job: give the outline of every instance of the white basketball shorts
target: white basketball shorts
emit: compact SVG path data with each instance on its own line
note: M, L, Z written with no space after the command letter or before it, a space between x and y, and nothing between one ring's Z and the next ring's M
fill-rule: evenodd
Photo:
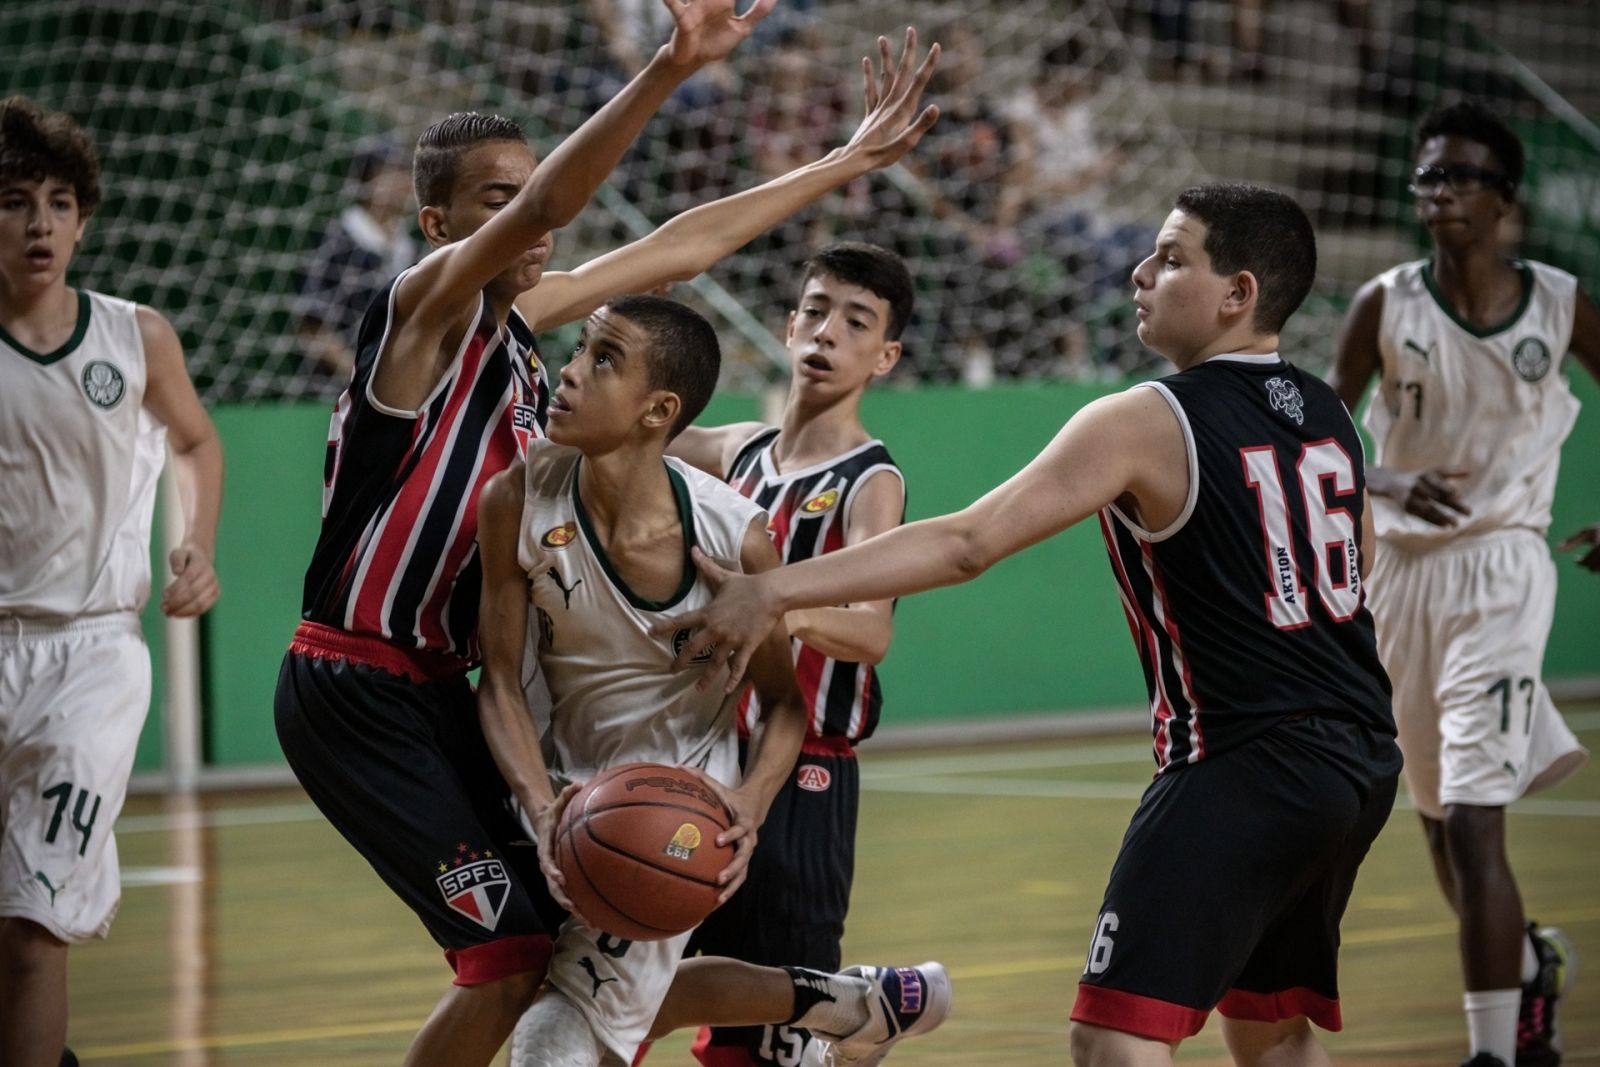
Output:
M151 664L136 615L98 616L57 625L0 617L0 846L0 917L20 917L36 923L64 942L76 943L107 935L120 899L120 870L112 829L122 809L139 734L150 704Z
M1554 786L1581 768L1588 755L1560 716L1542 680L1541 668L1553 616L1557 583L1554 564L1543 538L1531 530L1509 530L1420 550L1380 541L1368 583L1369 603L1376 622L1379 652L1394 685L1394 706L1408 787L1416 809L1430 818L1441 819L1446 805L1505 806L1527 793Z
M584 1016L600 1040L621 1063L632 1063L648 1033L671 985L692 931L662 940L634 941L614 937L568 919L557 934L547 981L565 994Z

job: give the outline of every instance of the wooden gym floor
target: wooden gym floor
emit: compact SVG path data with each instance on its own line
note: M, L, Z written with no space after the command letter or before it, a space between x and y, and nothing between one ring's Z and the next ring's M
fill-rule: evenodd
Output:
M224 1065L394 1065L449 978L442 957L411 916L295 790L180 798L134 797L118 825L126 881L121 913L109 940L72 951L70 1041L86 1065L217 1067ZM1147 740L1130 736L931 752L864 754L858 874L845 962L946 962L956 985L955 1011L942 1030L896 1049L894 1064L1038 1067L1066 1064L1065 1023L1106 874L1150 766ZM1345 923L1342 974L1345 1031L1324 1037L1337 1062L1352 1065L1455 1065L1465 1052L1454 922L1437 893L1414 814L1402 801L1367 862ZM1509 822L1512 857L1530 916L1564 927L1580 948L1579 980L1562 1007L1568 1064L1600 1064L1600 772L1591 766L1566 785L1517 805ZM1183 1064L1226 1063L1215 1023L1179 1052ZM1600 704L1568 705L1568 719L1590 749L1600 748ZM647 1062L665 1067L692 1065L685 1036L658 1045Z

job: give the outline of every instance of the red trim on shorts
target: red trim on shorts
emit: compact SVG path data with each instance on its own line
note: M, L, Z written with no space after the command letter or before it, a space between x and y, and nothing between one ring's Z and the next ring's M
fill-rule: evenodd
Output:
M639 1067L643 1062L651 1048L653 1043L651 1041L645 1040L638 1048L632 1062L632 1067Z
M1080 983L1071 1016L1072 1021L1101 1026L1142 1037L1171 1042L1183 1040L1196 1034L1203 1028L1210 1012L1120 990Z
M1296 987L1272 993L1251 992L1238 989L1230 989L1216 1007L1218 1012L1228 1018L1244 1021L1275 1023L1303 1015L1322 1029L1335 1032L1342 1029L1339 1000L1328 998L1305 987Z
M473 665L459 657L435 651L406 648L376 637L354 633L311 621L301 621L289 646L290 652L314 658L346 662L378 669L419 684L454 680L466 674Z
M747 1049L742 1046L718 1045L711 1044L712 1032L710 1028L702 1026L699 1030L690 1050L695 1059L704 1067L753 1067L754 1061Z
M509 937L462 949L445 949L445 958L456 974L453 984L460 986L475 986L530 972L537 972L541 980L546 975L553 952L553 940L547 933Z
M836 757L851 757L855 755L854 745L848 738L838 735L817 735L808 733L802 744L801 755Z

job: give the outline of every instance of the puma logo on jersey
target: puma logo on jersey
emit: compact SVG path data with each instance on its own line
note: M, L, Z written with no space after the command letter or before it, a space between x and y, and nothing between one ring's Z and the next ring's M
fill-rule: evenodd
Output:
M552 566L547 572L547 576L556 584L563 594L564 608L570 610L570 598L572 594L584 581L581 577L575 580L571 587L564 585L560 572Z
M604 984L610 982L620 982L616 977L600 977L597 972L596 966L590 957L586 956L579 959L579 964L589 976L593 984L591 997L597 997L599 991Z
M1431 343L1426 349L1416 343L1408 339L1403 342L1403 347L1411 351L1415 352L1426 361L1431 361L1431 356L1436 343Z
M1295 383L1282 378L1274 377L1265 382L1271 407L1291 418L1298 424L1303 424L1304 418L1303 398Z
M550 548L562 548L570 544L575 538L578 531L574 522L568 522L546 531L540 540L541 545Z
M808 500L802 505L800 510L806 514L819 514L832 508L837 504L839 497L839 492L837 488L832 488Z

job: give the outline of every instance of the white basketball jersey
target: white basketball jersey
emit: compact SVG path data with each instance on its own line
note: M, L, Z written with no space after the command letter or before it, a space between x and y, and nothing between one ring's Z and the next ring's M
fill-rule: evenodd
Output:
M1500 529L1524 527L1543 534L1549 525L1561 445L1574 423L1579 406L1561 370L1574 324L1576 279L1564 271L1536 262L1518 263L1526 286L1523 302L1507 322L1485 330L1465 323L1446 305L1433 280L1429 260L1397 266L1379 277L1385 298L1379 334L1382 370L1379 388L1363 420L1375 440L1377 465L1407 472L1456 466L1471 472L1456 483L1470 513L1454 527L1439 527L1406 513L1399 502L1374 496L1372 504L1378 536L1421 546Z
M80 289L77 329L65 344L50 354L32 352L0 329L0 530L0 614L60 619L142 609L150 587L150 532L157 482L164 459L165 428L145 411L146 363L134 303Z
M723 566L739 572L743 539L756 519L765 527L766 512L728 486L671 457L664 460L677 497L686 550L684 584L668 602L651 602L636 595L613 569L590 526L577 489L581 452L543 440L530 441L519 559L532 581L529 641L524 670L530 705L536 709L544 756L553 780L561 784L586 780L603 768L629 762L650 761L701 768L723 783L736 784L739 776L734 709L737 697L724 697L719 686L697 692L698 668L672 673L669 667L688 630L657 638L648 631L663 619L703 607L712 594L686 555L693 544Z

